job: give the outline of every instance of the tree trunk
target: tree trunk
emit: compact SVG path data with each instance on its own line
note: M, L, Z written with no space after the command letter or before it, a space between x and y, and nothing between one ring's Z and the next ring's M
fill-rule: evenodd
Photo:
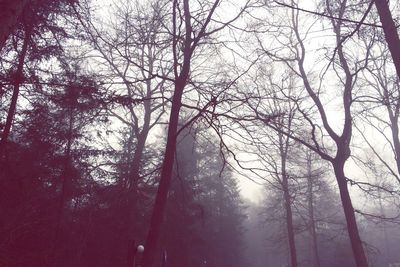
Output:
M135 218L138 209L137 205L138 183L140 179L140 171L141 163L146 142L148 134L148 126L144 129L140 133L132 162L132 166L130 172L129 185L128 189L127 202L127 235L128 239L127 256L127 267L133 267L133 257L129 256L132 254L132 243L136 238L135 233L136 229L135 224Z
M288 187L288 179L286 174L282 175L284 190L284 197L286 216L286 223L288 236L288 240L289 246L291 267L297 267L297 258L295 242L295 237L293 225L292 211L291 208L291 201L289 191L287 187Z
M321 157L331 162L335 172L337 182L339 187L342 204L346 220L349 236L351 242L353 253L357 267L367 267L367 261L359 234L353 207L347 186L347 180L344 174L344 165L350 154L350 143L352 135L352 124L353 120L351 110L351 106L353 102L352 90L354 85L354 79L358 71L353 73L353 71L349 66L347 59L343 50L343 36L341 32L342 21L340 20L331 19L334 33L335 33L337 46L335 50L339 59L338 63L344 73L340 78L344 85L343 98L344 120L343 130L341 135L337 134L330 125L325 108L318 94L313 90L304 67L306 48L300 35L296 20L294 20L294 28L297 40L300 46L301 52L298 61L299 69L305 88L318 110L324 128L337 146L337 150L335 158L333 158L321 150L319 146L316 146L315 149ZM346 1L339 2L338 17L342 19L345 13L348 2ZM330 1L326 0L326 4L327 10L330 15L335 15L331 9ZM314 127L313 132L313 139L314 137Z
M167 198L172 176L172 172L176 147L178 120L179 122L179 113L181 106L181 100L186 81L187 76L183 79L178 79L175 83L175 90L173 98L169 123L166 148L163 163L160 180L154 206L144 252L143 256L142 267L152 267L154 261L160 229L162 224Z
M192 30L191 20L193 19L189 7L190 0L183 0L183 13L185 28L183 43L183 59L181 63L178 62L177 52L177 46L178 38L183 39L178 36L176 27L177 23L177 15L176 10L180 8L178 6L178 1L173 1L172 12L173 36L172 47L174 62L174 92L172 100L171 110L168 127L167 142L162 167L160 180L154 206L142 261L142 267L152 267L154 262L160 230L163 220L169 188L171 183L177 139L177 133L180 109L182 105L182 95L188 79L190 71L192 56L200 37L204 34L205 28L210 21L212 14L220 1L216 0L207 17L197 38L193 39L194 32ZM180 67L180 73L178 70Z
M19 95L20 86L23 80L23 68L30 38L30 30L26 30L23 44L21 52L19 56L17 69L15 75L13 79L13 92L10 105L7 116L5 125L1 136L0 147L0 158L4 154L6 147L7 142L11 129L14 117L16 110L17 102Z
M344 173L344 162L339 160L332 162L336 178L339 188L341 200L346 220L347 228L350 240L355 261L357 267L368 267L368 265L361 239L359 233L353 206L347 186L347 179Z
M294 231L291 204L291 198L289 190L289 185L288 176L286 172L286 162L289 143L288 145L288 137L285 141L282 134L279 134L279 141L281 161L282 188L284 193L284 201L286 216L286 224L288 237L288 241L290 256L291 267L297 267L297 257L295 241L295 235ZM290 123L289 126L290 128Z
M73 111L71 107L69 107L68 112L68 124L67 141L63 157L63 162L62 171L60 176L61 186L61 190L59 198L57 201L58 207L57 214L54 237L53 244L53 263L57 266L61 264L64 259L60 257L60 252L63 248L62 245L64 244L63 231L65 231L66 217L67 217L65 213L68 196L71 190L71 178L72 163L71 152L73 140L73 134L74 116Z
M137 214L138 208L137 203L138 185L140 178L140 170L144 151L148 135L150 130L151 114L151 97L152 93L151 82L150 76L146 83L147 92L146 95L146 99L143 104L144 106L144 116L142 129L137 135L137 143L132 161L130 172L128 192L127 200L128 228L127 232L128 239L127 266L129 267L133 266L134 258L130 256L132 252L131 249L131 245L137 237L135 236L136 232L135 221L135 217ZM149 72L152 73L153 71L153 65L152 60L154 59L149 58ZM148 53L151 54L151 51Z
M398 173L400 174L400 144L399 133L398 118L398 114L393 114L392 110L391 109L390 104L388 104L387 108L389 115L390 123L391 121L390 127L392 135L393 144L394 150L394 155L396 163ZM396 109L395 113L399 112ZM399 101L400 101L400 100L396 100Z
M29 1L30 0L1 0L0 3L0 51L1 51L5 43L13 28L16 24L18 19L22 13L24 8Z
M399 80L400 78L400 41L396 26L390 11L388 2L385 0L375 0L375 5L377 9L384 32L386 41L388 45L396 70ZM400 146L398 122L398 109L397 105L394 114L392 110L390 102L386 104L387 106L390 122L391 120L391 128L393 143L395 150L395 158L396 160L398 173L400 174ZM390 95L387 88L383 88L384 92L384 96L387 98L386 101L390 101L389 100Z
M397 74L400 80L400 41L396 26L389 8L389 4L387 0L375 0L375 5L377 9L384 32L386 41L388 45L393 60L394 66L395 64Z
M320 267L320 260L319 256L317 238L315 221L314 214L314 208L313 201L314 203L313 194L313 188L314 183L312 174L311 163L311 153L309 150L307 153L307 175L308 195L308 199L309 221L310 233L312 240L312 266L315 267Z
M387 85L383 85L382 87L383 93L383 97L382 102L386 109L387 110L390 122L390 129L391 131L394 150L394 155L397 167L397 170L400 175L400 146L399 131L399 127L398 123L399 117L400 99L398 99L394 100L394 104L393 106L392 99L392 94L389 90Z

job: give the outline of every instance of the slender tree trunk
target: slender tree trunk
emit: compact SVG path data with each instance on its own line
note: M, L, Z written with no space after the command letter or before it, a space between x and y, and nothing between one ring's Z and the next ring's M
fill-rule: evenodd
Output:
M392 15L390 11L389 4L387 0L375 0L375 5L377 9L384 32L386 41L388 45L393 60L394 66L395 64L397 74L400 80L400 41L396 26L393 19Z
M30 0L0 0L0 51L1 51L7 39L21 14L22 14L24 8L29 1Z
M282 174L282 179L284 190L284 197L286 216L286 223L288 236L288 240L290 253L290 257L291 267L297 267L297 257L295 241L295 235L294 233L293 222L291 204L291 199L288 188L288 179L286 174Z
M281 167L282 187L284 195L284 201L286 216L286 224L288 237L288 241L290 256L291 267L297 267L297 255L295 241L295 236L293 224L293 219L291 203L291 198L289 190L289 185L288 176L286 170L286 163L288 148L288 137L285 141L282 134L279 134L279 141L281 161Z
M386 109L387 110L390 122L390 129L391 131L394 150L394 155L397 167L397 170L400 175L400 148L399 129L399 125L398 125L400 105L400 99L397 99L393 102L395 103L393 106L391 93L389 91L387 85L382 86L383 92L383 97L382 102Z
M391 122L390 127L392 135L393 144L394 150L395 155L394 155L396 163L398 173L400 174L400 144L399 133L398 118L398 114L394 115L389 105L387 108L388 109L390 122ZM395 112L398 113L397 109ZM400 100L396 100L399 101L400 101Z
M183 0L183 19L185 30L183 41L183 59L181 63L179 61L177 48L178 40L183 38L178 36L177 27L177 19L178 1L174 0L172 8L172 21L173 29L172 52L174 60L174 90L168 127L167 142L162 167L160 180L154 206L142 261L142 267L152 267L154 262L160 230L164 217L165 210L169 188L171 183L177 139L177 133L180 109L182 105L182 95L188 79L190 71L192 56L195 49L201 38L204 34L206 27L210 21L212 15L219 3L219 0L215 0L214 4L210 10L208 15L197 37L193 39L194 33L192 29L192 15L190 11L190 0Z
M344 173L344 160L337 160L332 163L339 188L341 200L346 220L347 228L350 240L355 261L357 267L368 267L367 259L365 255L356 220L354 210L348 189L347 184L347 179Z
M59 257L59 253L60 249L64 243L63 237L62 236L65 224L64 220L66 217L65 212L66 206L65 204L67 200L68 194L70 191L71 177L70 176L72 167L71 156L71 152L73 140L73 133L74 117L73 112L71 107L69 107L68 114L68 126L67 141L63 157L64 157L63 161L62 172L60 176L61 184L61 190L59 198L57 201L58 205L57 215L55 229L53 247L53 262L55 265L59 265L63 259Z
M313 203L314 201L313 196L314 198L313 188L314 188L312 172L311 165L311 152L307 151L307 174L308 196L308 203L309 217L310 223L309 221L310 232L312 240L312 266L315 267L320 267L320 261L318 249L317 235L316 230L314 211L314 207Z
M319 155L324 158L329 160L333 164L337 182L339 187L342 204L345 216L353 253L357 267L368 267L365 254L359 234L353 207L347 186L347 180L344 174L344 165L350 154L350 143L352 135L352 123L351 104L353 103L352 92L354 84L354 77L356 77L356 73L352 73L352 71L348 64L347 59L343 50L341 27L342 27L342 20L331 20L336 39L338 62L344 72L344 76L340 78L344 83L343 100L344 118L344 122L342 134L338 135L332 128L329 122L324 106L319 97L312 88L307 76L304 65L306 49L301 36L298 30L298 23L294 18L294 30L301 49L300 57L298 61L299 69L305 87L309 95L312 99L316 106L320 115L324 128L337 146L337 152L335 158L332 158L323 152L317 147L316 151L318 151ZM343 19L347 5L347 1L341 1L338 11L338 17ZM328 13L334 15L330 5L330 1L325 0Z
M384 32L386 41L388 45L396 70L399 79L400 81L400 41L396 26L389 8L389 4L387 0L375 0L375 5L377 9ZM399 110L398 103L394 112L394 114L391 108L391 103L386 103L389 114L389 118L391 122L391 127L394 149L395 147L395 158L396 160L398 173L400 174L400 146L398 120L398 114ZM389 94L387 88L383 88L385 97L388 98L386 101L389 101Z
M173 98L169 122L167 141L162 168L160 180L154 206L145 248L143 256L142 267L152 267L154 261L160 229L163 221L164 212L166 207L167 197L172 177L172 172L176 147L178 120L179 122L179 114L181 106L181 100L184 88L186 84L187 75L184 79L178 79L175 83L175 90Z
M14 117L16 110L17 102L19 95L20 86L23 80L23 68L30 38L30 30L26 30L22 48L21 52L19 56L17 68L15 75L13 79L13 92L10 105L7 116L5 125L1 136L0 147L0 157L4 154L6 147L7 142L11 129Z
M127 264L128 267L133 267L133 258L131 256L135 249L132 247L132 243L136 238L135 234L136 228L135 221L138 209L137 202L138 187L138 183L140 179L140 168L146 141L148 134L148 126L142 130L139 136L133 159L131 168L130 175L127 200L127 235L128 239Z
M59 221L59 225L61 225L65 203L67 199L68 192L71 176L70 178L71 168L71 152L73 140L74 115L71 107L69 107L68 114L68 125L67 142L66 147L64 153L64 162L63 171L61 177L62 186L61 191L59 207L60 216Z
M386 41L388 45L396 70L399 80L400 78L400 41L396 26L393 19L392 14L391 14L388 1L384 0L375 0L375 5L377 9L384 32ZM391 122L391 128L394 146L395 150L395 157L397 165L397 169L400 174L400 143L398 133L399 133L398 124L398 109L397 107L394 115L391 109L390 104L388 104L388 109ZM384 89L386 94L388 90Z
M138 185L140 178L140 169L142 164L142 160L148 135L150 130L151 114L151 101L150 99L152 94L151 81L149 76L146 82L147 91L146 96L147 99L143 102L144 108L144 116L142 130L138 133L137 140L137 144L135 150L134 155L131 166L127 200L128 217L128 234L127 232L128 239L127 266L130 267L132 266L134 261L134 257L131 257L132 253L136 248L132 248L132 241L134 244L137 237L135 236L136 232L135 217L137 214L138 208L137 203ZM153 69L153 59L149 58L149 72L152 73ZM151 50L147 52L149 52L149 56L151 54Z
M216 207L218 211L217 215L216 213L217 219L217 229L218 229L216 234L221 236L217 236L217 240L222 240L223 236L224 223L223 220L223 201L224 195L223 197L224 191L222 178L221 176L216 178L217 180L217 184L215 185L216 189L216 194L215 196L217 201L215 209ZM223 255L222 248L218 247L217 252L216 250L214 254L215 256L215 260L216 266L222 266L223 260Z
M389 265L390 261L389 262L390 248L388 240L387 227L387 226L385 222L383 222L382 227L383 236L384 246L384 250L383 254L384 260L384 264ZM384 207L382 202L381 191L382 190L378 189L378 193L379 201L380 212L381 216L385 217L386 216Z

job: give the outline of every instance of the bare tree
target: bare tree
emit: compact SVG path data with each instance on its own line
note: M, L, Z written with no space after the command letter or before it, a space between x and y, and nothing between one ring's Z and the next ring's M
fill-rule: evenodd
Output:
M311 261L313 267L319 267L321 266L318 243L317 230L315 210L315 193L318 181L317 180L321 178L321 170L314 170L313 166L317 165L314 163L319 159L316 159L317 155L306 147L305 151L306 175L307 190L306 197L307 201L308 217L308 230L310 234L311 238L311 248L312 254Z
M134 5L127 1L120 1L115 13L115 18L110 29L106 28L102 29L91 20L92 15L89 6L75 12L79 14L81 24L85 31L87 40L91 43L89 49L100 56L96 63L100 66L100 78L104 78L104 83L109 84L108 95L104 97L103 105L107 115L128 129L127 147L128 159L128 168L120 182L123 186L123 200L126 204L126 216L127 230L126 235L128 239L127 256L127 266L132 266L135 249L132 245L142 230L138 229L138 197L140 186L144 182L143 167L143 159L151 131L159 124L165 113L171 80L169 76L173 69L171 64L167 63L170 55L169 48L172 41L169 35L165 33L166 1L151 1L145 4L137 2Z
M348 12L357 12L357 10L350 10L351 6L347 1L338 1L332 2L326 1L323 5L326 11L330 16L330 22L333 30L335 47L333 53L326 68L332 67L342 89L341 93L342 101L341 105L343 120L341 134L336 131L328 115L327 108L321 95L322 85L315 88L306 69L306 55L307 51L305 39L308 35L311 28L308 28L303 34L300 24L299 10L295 8L291 11L291 15L292 30L287 37L289 45L285 45L287 51L293 56L284 56L264 50L271 58L277 61L282 62L300 76L303 81L303 85L319 116L322 126L317 125L315 118L310 117L311 111L309 107L304 106L298 109L309 127L311 142L306 140L300 135L291 134L285 130L285 133L315 152L322 158L330 162L333 168L339 189L342 204L346 220L348 232L355 261L358 267L364 267L368 265L363 246L363 243L360 237L354 209L348 187L348 181L351 181L345 173L345 165L347 160L351 154L350 148L351 144L353 123L353 117L351 109L353 101L353 90L359 72L363 67L368 57L368 52L365 58L361 58L353 64L349 62L349 57L344 48L344 42L352 35L344 34L345 25L342 19ZM325 145L323 141L327 136L336 147L334 155L331 155L330 148ZM282 132L282 130L275 127L270 123L266 123L271 127L278 131ZM321 85L327 71L322 71ZM292 1L292 6L297 7L296 3ZM296 69L292 64L294 61L297 65ZM318 139L319 134L325 138Z
M398 123L399 121L400 107L399 95L400 89L397 75L392 71L393 69L390 65L386 46L378 44L371 53L373 59L367 67L363 79L366 85L366 89L364 95L360 96L357 100L361 107L360 114L360 125L356 128L361 137L367 145L367 149L375 155L377 160L397 182L400 182L400 149L399 128ZM395 167L392 166L392 162L385 157L379 147L384 143L389 144L391 151L392 159L394 159ZM367 127L384 138L379 142L373 142L369 136L362 129ZM386 113L387 118L381 116Z
M240 17L248 3L243 6L238 14L225 23L218 20L213 20L216 10L222 2L218 0L205 3L193 3L187 0L173 0L172 5L171 26L172 42L173 74L174 90L171 105L170 115L168 125L167 141L162 166L161 175L152 215L142 263L143 267L152 267L155 257L158 239L167 201L168 192L171 182L173 165L177 139L178 129L179 115L182 104L182 97L186 86L190 80L191 67L194 54L197 49L202 45L207 43L207 38L213 34L221 30ZM194 116L184 127L190 123L198 116ZM214 27L210 28L211 21L216 23ZM210 105L208 104L202 109L203 111ZM216 103L215 98L211 103ZM191 8L191 4L193 4L193 9Z
M275 174L276 178L279 182L279 184L283 193L283 199L285 210L285 214L286 226L290 259L290 266L297 267L298 263L295 238L295 229L293 219L293 206L294 194L289 182L293 179L292 174L288 171L290 162L290 155L293 151L289 148L293 146L292 141L288 135L284 135L281 131L277 131L277 140L276 144L279 156L279 163L280 169L277 169ZM272 101L273 110L270 112L273 113L282 114L271 123L276 127L286 131L292 134L293 128L293 120L295 119L296 107L293 103L289 102L283 103L279 103L280 98L275 92ZM295 80L292 72L287 77L287 88L279 88L280 91L288 91L282 94L290 96L295 87ZM272 165L276 165L276 163Z

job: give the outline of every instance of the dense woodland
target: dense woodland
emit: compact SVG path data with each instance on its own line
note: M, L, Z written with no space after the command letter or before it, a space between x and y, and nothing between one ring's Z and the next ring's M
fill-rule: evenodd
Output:
M399 36L400 2L381 0L239 0L0 0L0 267L35 266L54 266L231 267L369 267L386 267L400 261L400 145L399 126L400 104L400 41ZM259 192L243 194L246 185L258 184Z

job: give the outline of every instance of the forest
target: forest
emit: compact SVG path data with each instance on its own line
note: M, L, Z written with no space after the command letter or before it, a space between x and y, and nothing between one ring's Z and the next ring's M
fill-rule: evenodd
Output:
M399 127L400 105L400 1L393 0L0 0L0 267L269 267L400 267L400 144Z

